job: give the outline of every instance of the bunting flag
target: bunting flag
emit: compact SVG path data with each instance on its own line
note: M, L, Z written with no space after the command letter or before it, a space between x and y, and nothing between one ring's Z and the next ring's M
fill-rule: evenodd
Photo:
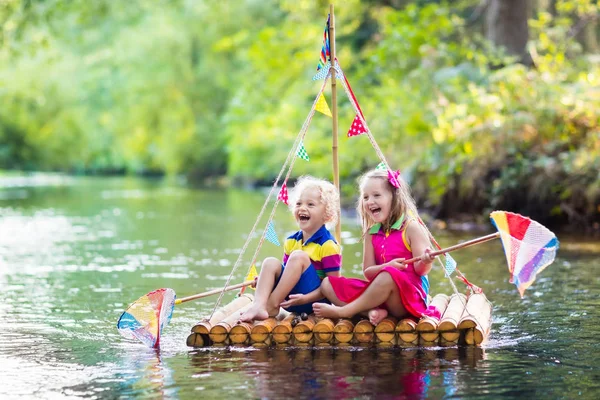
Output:
M277 246L281 246L276 233L275 230L274 225L272 221L270 221L267 227L266 233L265 234L265 238L270 242L276 245Z
M448 277L456 270L457 264L455 260L448 254L445 255L446 258L444 268L445 272L445 276Z
M299 144L297 151L297 156L302 159L306 161L310 161L309 157L303 144L302 141Z
M386 166L385 162L381 161L383 162L381 162L377 165L375 169L378 170L387 170L387 166Z
M330 40L329 36L330 20L330 15L328 15L326 26L323 35L323 45L321 50L319 62L317 67L317 71L325 67L325 66L330 59L331 55L330 54Z
M289 205L289 200L287 186L285 182L284 182L278 195L277 199L283 202L284 204Z
M347 134L348 137L351 137L360 135L366 132L366 130L360 119L359 115L357 114Z
M319 69L317 73L313 76L312 80L314 81L318 80L322 80L326 78L328 76L331 66L329 62L323 67L324 68Z
M258 277L258 273L257 272L256 267L253 263L252 266L251 266L248 274L245 279L245 281L253 280ZM255 287L252 287L253 290L256 290Z
M322 92L321 92L315 106L315 110L320 112L327 116L332 117L332 114L324 96Z

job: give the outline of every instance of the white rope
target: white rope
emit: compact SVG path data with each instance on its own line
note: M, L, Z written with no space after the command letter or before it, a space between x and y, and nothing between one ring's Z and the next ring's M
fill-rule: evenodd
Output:
M304 138L315 112L315 105L324 90L328 80L326 77L309 113L289 152L285 161L272 187L246 240L235 263L217 300L210 315L209 319L211 319L221 302L226 288L229 284L236 270L239 266L246 250L253 237L259 222L263 215L269 201L276 189L280 179L289 162L290 166L286 175L284 182L286 182L289 177L296 158L295 155L299 144ZM252 261L249 266L248 273L256 260L257 255L264 241L268 225L274 216L279 200L277 198L274 204L266 226L261 237ZM292 159L291 164L289 159Z

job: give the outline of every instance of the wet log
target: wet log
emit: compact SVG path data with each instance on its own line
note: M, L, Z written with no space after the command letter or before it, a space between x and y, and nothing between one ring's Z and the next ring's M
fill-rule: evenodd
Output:
M306 320L302 320L292 328L292 332L294 336L296 343L305 343L310 342L313 337L313 329L317 322L317 318L314 314L310 314Z
M369 320L360 320L354 327L354 336L355 340L359 343L371 343L375 337L374 332L374 327Z
M288 343L292 335L292 327L291 323L297 316L291 312L287 317L277 323L277 325L273 328L272 333L272 339L277 343L281 344Z
M379 342L383 342L384 343L389 342L393 342L396 337L396 326L398 322L397 318L392 316L388 316L378 323L374 330L376 336Z
M440 322L439 318L432 316L423 316L419 321L417 325L416 330L420 332L431 332L436 330ZM442 294L437 294L430 303L430 307L435 307L440 313L440 315L443 315L447 307L450 300L449 296Z
M451 296L447 307L438 325L438 329L442 332L449 331L456 331L458 328L458 324L463 313L467 300L465 295L461 293L455 294Z
M252 305L252 303L248 303L237 311L233 313L223 320L212 326L209 332L209 336L210 340L214 343L225 343L228 337L229 332L239 319L241 313L242 313L249 309Z
M215 311L214 315L209 319L207 318L199 322L192 328L192 332L208 335L212 326L218 323L248 304L252 303L254 297L251 293L246 293L236 298L231 301L231 302Z
M459 322L458 329L468 329L465 335L465 340L468 345L480 345L488 336L490 330L492 319L491 321L492 306L483 293L473 294L469 297L463 314Z
M325 318L320 320L314 325L313 330L314 335L316 343L330 343L333 341L334 333L334 328L335 324L331 319Z
M250 339L252 344L260 343L264 343L269 337L274 328L278 322L274 316L265 320L260 321L256 321L253 326L250 333Z
M354 325L351 320L347 319L339 319L334 327L334 337L338 343L342 344L346 344L350 342L354 335Z
M253 326L252 323L242 322L237 322L237 324L230 329L229 334L229 339L232 344L246 344L249 340L250 334Z
M207 334L201 334L192 332L187 338L186 341L186 345L189 347L193 347L197 348L199 347L203 347L209 344L209 338Z
M399 341L405 343L409 343L416 344L418 341L418 332L416 331L416 327L417 323L412 319L406 318L401 320L400 320L396 326L396 332L398 333Z

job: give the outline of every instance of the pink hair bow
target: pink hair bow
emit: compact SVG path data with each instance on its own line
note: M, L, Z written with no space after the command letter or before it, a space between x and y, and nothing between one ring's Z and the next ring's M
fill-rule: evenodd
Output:
M400 188L400 183L399 178L400 174L400 170L395 171L389 170L388 171L388 180L392 186L394 186L396 188Z

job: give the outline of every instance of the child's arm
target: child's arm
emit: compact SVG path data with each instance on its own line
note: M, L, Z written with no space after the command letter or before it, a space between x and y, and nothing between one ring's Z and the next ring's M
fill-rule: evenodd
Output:
M296 306L314 302L318 301L324 298L321 292L320 287L311 292L307 294L290 294L288 300L284 300L280 305L280 307L288 308L292 306Z
M375 262L374 250L371 239L371 235L367 235L364 241L363 252L363 273L366 279L370 281L384 268L388 266L394 267L400 269L406 268L406 265L402 264L402 259L394 259L387 263L380 265L376 265Z
M414 268L416 273L421 276L426 275L430 272L434 258L430 255L431 251L429 239L424 230L418 223L412 223L407 228L407 238L412 250L413 256L422 258L414 263Z

